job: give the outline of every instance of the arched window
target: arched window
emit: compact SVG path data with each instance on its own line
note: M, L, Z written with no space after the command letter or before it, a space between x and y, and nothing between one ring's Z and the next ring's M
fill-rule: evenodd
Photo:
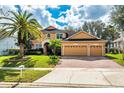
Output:
M47 37L50 38L50 33L49 34L48 32Z

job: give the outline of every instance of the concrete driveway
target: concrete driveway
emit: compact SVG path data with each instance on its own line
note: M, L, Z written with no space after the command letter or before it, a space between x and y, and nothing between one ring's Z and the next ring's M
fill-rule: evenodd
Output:
M48 74L41 78L35 81L34 83L41 84L39 83L49 84L47 85L55 84L55 86L59 86L62 87L63 85L65 86L72 87L70 86L79 87L124 87L124 69L118 69L120 68L116 69L118 68L113 69L111 68L112 69L100 68L102 69L98 68L55 68L55 70L54 70Z
M124 87L124 68L120 65L110 60L105 57L62 57L62 58L59 63L53 71L41 78L35 81L34 83L40 83L55 84L55 86L63 86L63 85L66 86L66 84L69 88L70 86L81 87Z
M62 57L60 60L59 64L55 67L59 68L122 68L122 66L105 57Z

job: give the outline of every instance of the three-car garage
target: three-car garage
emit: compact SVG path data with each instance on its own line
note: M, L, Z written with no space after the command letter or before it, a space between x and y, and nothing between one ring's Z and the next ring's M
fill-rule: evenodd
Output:
M103 40L92 35L90 35L90 34L83 31L79 31L81 32L78 32L71 36L61 42L62 43L61 50L61 55L64 56L104 56L105 54L105 45L107 41L105 40Z
M61 50L63 56L104 56L105 52L105 44L103 43L98 43L92 44L92 42L90 43L89 41L89 44L83 43L85 44L83 44L79 42L77 43L74 42L70 44L68 43L63 43L62 46L62 50L61 48L62 52Z

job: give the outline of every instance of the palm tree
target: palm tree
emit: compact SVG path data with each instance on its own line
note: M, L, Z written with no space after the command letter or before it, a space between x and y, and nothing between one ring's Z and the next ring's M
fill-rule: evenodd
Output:
M24 56L24 49L26 41L31 37L28 36L33 36L37 37L37 38L41 36L40 31L41 26L39 24L36 19L35 20L32 16L34 15L32 13L28 13L27 11L22 12L22 11L15 12L11 11L9 12L13 15L11 17L7 17L3 16L5 17L0 17L0 21L4 20L7 20L2 23L0 22L0 23L3 27L2 31L0 32L3 32L2 37L5 37L10 36L16 34L17 34L18 39L18 43L20 47L20 58L23 58ZM7 33L4 32L6 31Z

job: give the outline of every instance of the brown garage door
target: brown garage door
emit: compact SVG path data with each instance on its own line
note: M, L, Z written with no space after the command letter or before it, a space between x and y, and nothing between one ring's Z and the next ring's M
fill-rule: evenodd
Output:
M87 46L79 45L67 45L69 46L64 46L64 53L62 54L69 56L87 56Z
M102 46L90 46L90 56L102 56Z

